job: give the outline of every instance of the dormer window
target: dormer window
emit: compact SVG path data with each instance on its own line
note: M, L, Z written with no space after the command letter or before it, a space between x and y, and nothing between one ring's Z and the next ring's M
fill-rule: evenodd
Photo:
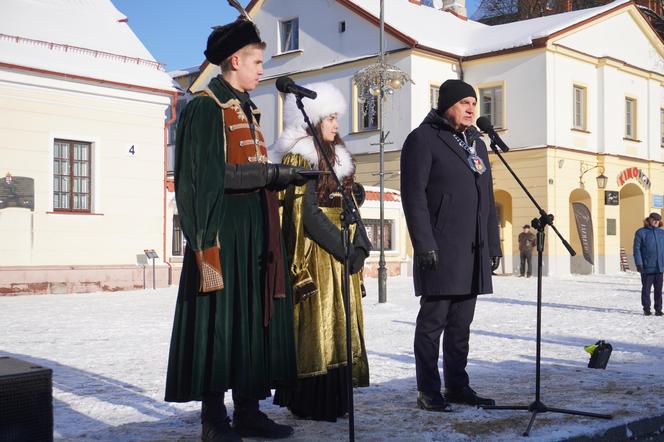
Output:
M298 17L280 21L279 31L280 33L280 51L281 53L298 50L299 48L299 28Z

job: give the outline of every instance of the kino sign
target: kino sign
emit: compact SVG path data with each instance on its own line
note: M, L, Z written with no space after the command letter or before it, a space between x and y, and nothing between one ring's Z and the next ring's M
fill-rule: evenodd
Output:
M649 189L651 186L651 181L643 171L642 169L635 167L631 167L625 169L618 174L617 181L619 187L625 184L625 182L631 179L638 181L642 185L644 189Z

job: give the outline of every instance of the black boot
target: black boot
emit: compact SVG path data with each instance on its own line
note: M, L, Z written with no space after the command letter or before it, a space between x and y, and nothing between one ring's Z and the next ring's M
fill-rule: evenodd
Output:
M420 391L418 394L417 403L418 407L422 409L427 411L442 412L448 412L452 411L449 404L441 394L439 391L429 393Z
M230 423L225 406L223 402L223 395L213 394L215 395L207 395L203 397L201 415L202 429L201 438L202 442L241 442L242 440L239 434L231 428Z
M469 386L467 386L462 389L458 391L451 391L446 389L445 394L445 399L450 402L455 403L471 405L479 407L484 405L489 406L495 405L495 401L493 399L481 397L477 395L477 393Z
M267 415L260 411L258 405L258 400L247 399L234 397L233 429L243 437L253 437L267 439L280 439L290 437L294 432L293 428L288 425L279 424L267 417Z

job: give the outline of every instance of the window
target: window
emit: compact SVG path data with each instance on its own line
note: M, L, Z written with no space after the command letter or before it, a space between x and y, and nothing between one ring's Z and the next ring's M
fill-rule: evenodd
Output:
M185 244L186 244L180 224L179 215L173 215L173 223L172 246L172 256L182 256Z
M661 142L660 140L661 146L662 147L664 147L664 109L661 109L660 112L660 134Z
M573 85L573 129L586 130L586 88L578 85Z
M482 116L486 116L491 122L495 129L504 128L503 115L503 86L495 86L497 87L481 88L479 89L480 95L480 112Z
M299 32L298 18L292 18L294 19L285 20L280 22L280 36L281 46L280 48L282 53L299 49L299 40L298 36Z
M378 112L379 98L372 95L370 99L358 98L357 101L357 132L366 131L378 129Z
M633 98L625 98L625 138L632 139L636 139L636 100Z
M74 212L91 212L91 162L92 144L85 142L55 139L54 144L53 169L53 206L55 211Z
M371 242L373 250L375 251L380 249L380 245L379 241L380 235L380 220L376 219L365 219L364 224L366 228L368 236ZM385 237L383 242L384 250L393 250L392 233L393 220L384 219L384 233Z
M438 105L439 92L440 86L431 84L429 89L430 107L432 109L436 109Z

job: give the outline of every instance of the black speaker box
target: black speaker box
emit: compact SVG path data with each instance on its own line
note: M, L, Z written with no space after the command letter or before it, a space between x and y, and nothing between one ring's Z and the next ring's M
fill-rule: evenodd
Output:
M3 356L0 360L0 442L32 442L53 441L52 370L24 361L15 358Z

